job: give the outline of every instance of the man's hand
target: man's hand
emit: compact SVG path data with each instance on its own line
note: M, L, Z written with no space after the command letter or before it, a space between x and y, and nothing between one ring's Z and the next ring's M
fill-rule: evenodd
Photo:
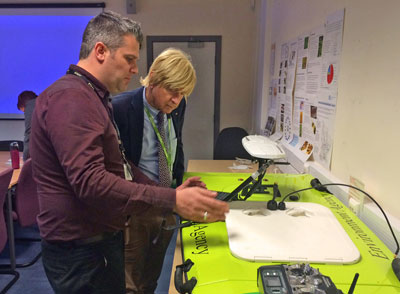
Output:
M193 187L198 186L196 187L206 188L206 184L204 182L200 181L201 177L195 176L196 177L191 177L185 180L186 181L176 188L176 190L179 190L184 189L189 187Z
M216 192L210 191L203 188L197 187L189 187L184 189L180 189L176 191L176 199L175 212L179 214L183 218L197 222L213 222L221 220L225 220L225 215L229 210L229 205L225 202L214 199Z

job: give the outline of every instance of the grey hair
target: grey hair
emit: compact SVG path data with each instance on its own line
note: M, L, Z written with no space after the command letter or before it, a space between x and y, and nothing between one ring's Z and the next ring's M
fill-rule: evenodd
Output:
M136 39L141 47L143 39L143 35L141 29L140 24L130 19L111 11L103 12L91 19L85 29L82 40L79 57L80 60L87 58L97 42L102 42L112 51L117 49L123 46L123 38L125 35L132 34Z

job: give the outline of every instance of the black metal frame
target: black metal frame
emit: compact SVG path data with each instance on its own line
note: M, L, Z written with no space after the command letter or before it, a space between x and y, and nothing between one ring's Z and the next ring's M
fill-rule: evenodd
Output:
M0 269L0 275L9 275L13 276L12 280L7 283L3 289L1 289L0 294L5 294L16 282L19 278L20 275L19 274L17 271L10 269Z
M147 71L148 71L154 59L153 52L153 42L194 42L192 43L200 42L215 42L215 78L214 101L214 142L213 146L215 146L216 140L219 132L220 120L220 104L221 82L221 65L222 43L222 36L208 36L146 36L147 54Z
M105 2L99 2L95 3L6 3L0 4L0 8L105 8Z

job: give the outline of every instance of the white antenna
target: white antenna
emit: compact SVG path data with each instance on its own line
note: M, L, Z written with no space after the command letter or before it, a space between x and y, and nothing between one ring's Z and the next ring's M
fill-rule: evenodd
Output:
M263 159L272 159L272 160L285 158L286 155L282 148L275 142L271 140L267 137L259 135L250 135L242 138L242 144L246 151L252 156L256 158Z

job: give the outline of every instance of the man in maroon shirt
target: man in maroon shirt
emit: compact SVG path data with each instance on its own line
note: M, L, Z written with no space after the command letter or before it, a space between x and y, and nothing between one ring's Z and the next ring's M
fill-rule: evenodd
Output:
M113 118L112 110L109 99L110 95L125 91L133 74L138 73L137 64L140 45L143 38L140 27L136 22L112 12L104 12L92 19L86 27L83 37L78 64L70 66L67 74L54 83L37 98L36 107L32 118L31 151L34 177L37 183L40 206L38 222L42 238L43 265L51 285L56 293L104 293L121 294L125 292L122 229L129 214L139 213L152 206L159 207L167 212L174 211L185 218L197 221L212 221L223 220L228 209L227 204L214 199L217 193L206 190L198 178L191 178L176 189L160 187L127 162Z

